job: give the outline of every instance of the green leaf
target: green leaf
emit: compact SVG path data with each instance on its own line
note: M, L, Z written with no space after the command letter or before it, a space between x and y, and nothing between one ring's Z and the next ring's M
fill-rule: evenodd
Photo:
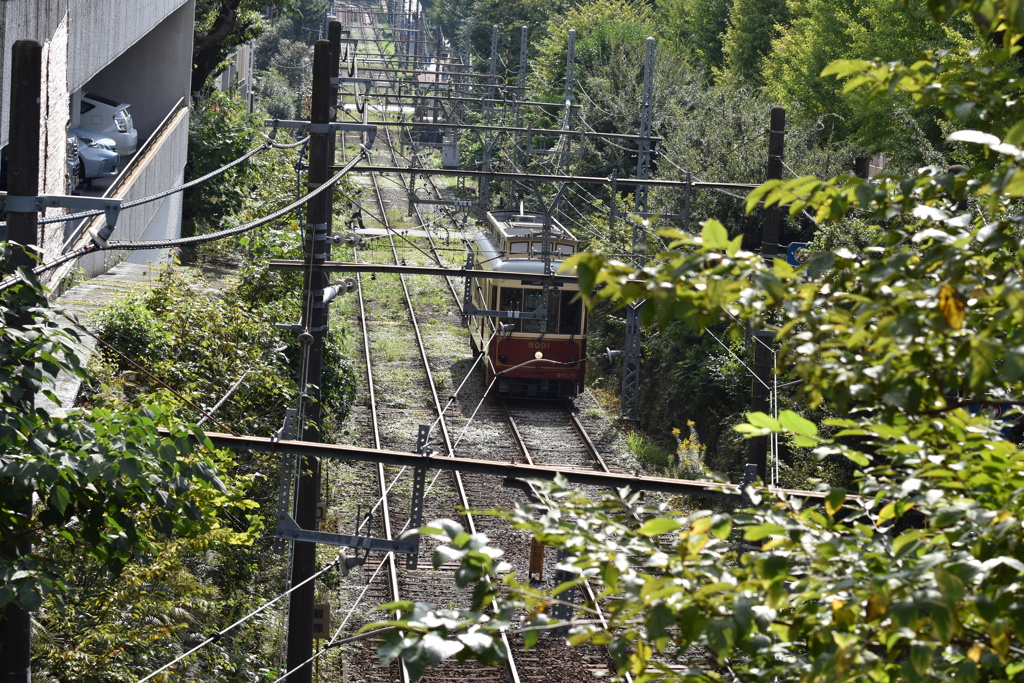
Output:
M843 455L852 462L862 467L866 467L870 464L870 460L867 457L860 453L855 451L844 451Z
M494 637L478 631L457 635L458 640L471 650L475 655L482 655L492 648L495 643Z
M56 486L51 489L50 497L49 495L50 504L63 514L70 501L70 495L67 489L61 486Z
M852 75L861 73L867 70L871 65L870 61L858 59L840 59L832 62L823 69L820 75L821 77L834 76L839 79L848 77Z
M893 551L898 557L903 548L921 539L924 533L923 530L915 529L902 534L893 540Z
M974 337L971 341L971 347L970 356L971 360L969 380L971 389L979 393L983 393L982 391L986 385L1002 355L1002 349L1000 345L985 339Z
M682 525L677 520L666 518L653 518L645 521L635 532L640 535L650 537L668 533L680 529Z
M675 625L674 613L662 603L658 603L653 608L648 611L645 621L645 625L649 642L652 643L659 653L663 653L670 640L668 628Z
M377 649L378 656L382 665L387 666L398 657L401 655L405 645L405 640L401 632L396 630L385 634L380 645Z
M964 598L966 591L964 582L958 577L952 573L940 567L937 567L932 571L936 581L942 590L945 599L952 603L957 603Z
M916 644L911 647L911 661L914 671L920 676L926 675L931 667L932 652L930 648L924 645Z
M701 232L702 244L702 250L709 251L725 250L729 248L730 242L727 229L718 221L712 219L705 222Z
M831 489L825 498L824 503L826 511L830 516L834 516L841 508L846 499L846 491L842 488L837 487Z
M812 422L804 418L791 410L780 410L778 420L782 427L791 433L809 436L816 436L818 432L817 426Z
M754 527L749 527L744 530L744 536L745 540L754 541L761 540L767 537L772 536L784 535L787 529L777 524L767 523Z
M746 414L746 418L751 425L774 432L778 432L782 430L782 426L779 421L762 412L751 412Z
M711 521L711 532L718 540L724 540L728 538L732 529L732 518L724 514L718 514L713 517Z

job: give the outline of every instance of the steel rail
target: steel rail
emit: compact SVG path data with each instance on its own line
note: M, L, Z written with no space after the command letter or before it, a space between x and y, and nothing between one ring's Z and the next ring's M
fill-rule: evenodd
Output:
M373 121L380 127L417 128L427 128L511 132L530 132L542 135L571 135L575 137L593 137L605 139L638 140L657 142L664 141L663 137L655 136L646 137L638 135L614 133L603 133L595 131L550 129L476 124L462 124L443 122L395 121Z
M307 455L312 457L333 458L348 461L377 462L392 465L484 474L509 479L534 479L552 481L561 475L570 483L611 489L627 487L635 491L651 491L727 499L739 501L743 498L743 486L739 484L612 473L553 466L532 465L459 457L426 457L415 453L310 442L272 439L267 437L239 436L224 433L206 432L206 436L214 446L227 448L277 454ZM785 495L790 498L823 501L828 492L763 487L769 493ZM848 495L847 500L856 501L861 499ZM162 435L169 436L169 431L163 430Z
M567 402L562 405L567 412L574 428L585 444L592 457L603 472L611 473L611 471L591 438L580 421L572 405ZM608 630L608 624L589 579L581 584L587 595L587 602L593 605L603 628ZM632 676L627 671L626 678L627 683L632 683Z
M425 231L435 263L439 266L445 267L442 261L427 221L425 221L422 215L421 209L415 201L411 201L414 214L422 229ZM456 305L462 308L460 299L449 275L445 275L444 278L454 298ZM392 158L395 164L398 158L396 154L390 132L386 127L384 131ZM409 186L404 177L399 174L399 179L408 196L413 194L410 190ZM431 183L436 193L437 191L436 187Z
M580 421L574 407L567 402L562 405L567 412L571 422L578 435L580 436L591 456L599 466L602 471L608 473L612 471L605 462L599 451Z
M498 402L506 421L506 424L509 428L516 446L525 462L530 465L535 465L529 450L507 403L503 398L499 397ZM531 483L531 489L533 488Z
M458 268L446 268L434 266L417 266L327 261L315 267L327 272L350 273L394 273L410 275L445 275L483 279L516 280L539 286L545 284L555 287L578 283L576 275L543 274L518 271L500 271ZM270 259L269 269L274 271L293 272L302 270L303 261L288 259Z
M368 395L374 448L381 449L381 442L377 406L370 354L370 348L361 278L357 274L356 281L356 288L359 311L360 326L363 343ZM394 540L387 494L387 480L383 463L376 463L376 472L383 525L386 539ZM388 552L381 561L387 563L388 579L393 601L398 601L400 597L398 582L398 572L395 552ZM401 683L409 683L410 679L406 666L399 666Z
M444 408L440 401L414 308L405 277L400 273L399 277L413 326L418 348L427 378L427 382L437 412L437 416L448 457L454 457L455 452L444 415ZM471 511L472 507L460 472L453 471L455 486L470 533L477 534L475 521ZM397 266L401 261L395 243L394 234L387 216L387 211L375 174L370 174L374 192L384 224L388 231L389 240L393 257ZM521 683L518 671L507 634L503 629L500 635L507 654L506 668L513 683ZM385 129L387 142L393 159L397 159L389 131Z
M362 338L373 446L377 449L381 448L382 444L374 379L372 365L364 295L361 276L356 273L356 289L360 329ZM377 462L375 468L383 528L386 540L394 540L394 532L392 527L388 497L388 482L383 463ZM395 552L387 552L378 564L386 564L388 588L393 602L399 601L401 596L399 587L397 558ZM399 663L399 683L410 683L411 679L406 665ZM346 159L346 132L342 131L341 158ZM359 253L353 246L353 255L357 258Z

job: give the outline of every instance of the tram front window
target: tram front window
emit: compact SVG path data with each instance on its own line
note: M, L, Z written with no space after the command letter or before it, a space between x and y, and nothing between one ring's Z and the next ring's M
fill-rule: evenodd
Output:
M506 288L501 288L500 293L500 310L506 312L518 312L522 311L522 298L523 290ZM502 319L501 323L513 325L512 331L521 331L521 321L514 319Z
M524 302L523 311L531 313L535 312L540 308L543 298L543 290L524 290ZM545 331L546 327L546 321L537 319L528 319L523 321L523 331L530 333L541 333Z

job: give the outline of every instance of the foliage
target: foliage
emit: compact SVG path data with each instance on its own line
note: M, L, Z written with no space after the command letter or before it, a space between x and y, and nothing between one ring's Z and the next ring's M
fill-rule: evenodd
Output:
M668 44L668 49L677 58L685 61L692 66L707 71L720 70L724 65L723 38L729 23L732 0L672 0L657 5L658 19L657 23L659 44Z
M190 90L195 98L207 91L211 77L220 70L225 59L238 47L258 37L264 29L262 14L265 7L273 11L288 10L293 0L197 0L195 7L195 29L194 33L191 84Z
M249 114L245 102L234 94L214 92L208 98L192 105L189 132L189 155L185 170L185 180L189 181L207 174L242 156L261 143L262 123L257 116ZM182 230L185 236L198 235L222 229L225 218L242 207L248 196L248 184L242 180L249 171L251 161L226 171L184 192Z
M574 67L575 78L583 82L619 50L626 50L630 62L642 65L645 39L653 32L649 11L644 7L622 0L596 0L570 9L565 15L552 19L533 65L533 76L540 92L558 101L564 92L568 38L568 30L576 30L576 59Z
M216 412L215 419L245 433L269 435L278 428L285 409L297 400L294 388L299 369L298 344L287 342L272 324L298 307L292 294L301 286L301 280L269 277L265 265L251 267L242 283L220 292L195 274L179 268L166 269L149 292L119 300L101 314L99 327L104 339L125 356L107 356L115 364L99 376L105 386L98 389L97 399L135 402L139 397L161 392L153 378L195 404L225 395L239 381L229 401ZM354 396L354 381L348 362L342 357L338 341L332 336L324 346L325 368L322 396L329 424L343 419ZM192 414L193 419L201 418L176 398L165 394L162 399ZM127 325L134 331L146 330L134 337L123 333L126 321L146 320L146 325ZM135 364L142 364L152 377L140 373ZM259 287L251 279L262 275Z
M790 19L790 4L782 0L734 0L729 17L729 25L726 30L722 49L724 54L728 79L732 85L760 87L765 84L764 61L771 49L772 42L777 38Z
M311 45L319 39L326 39L326 18L331 4L326 0L291 0L288 12L288 20L283 22L290 31L289 39L304 45Z
M513 2L494 0L433 0L424 3L429 23L439 26L446 38L459 50L464 49L465 37L465 20L471 24L471 53L485 65L491 54L492 26L499 26L498 40L499 72L508 77L513 76L519 61L521 26L528 26L531 51L544 36L549 20L561 13L568 4L563 2L539 2L535 0L517 0Z
M131 558L155 551L161 542L172 535L189 538L220 528L218 513L244 510L250 505L237 488L227 486L219 459L197 429L181 424L159 408L147 407L121 413L102 408L55 417L42 410L24 411L25 392L41 393L55 400L51 388L57 371L79 372L75 328L62 325L35 283L30 281L4 291L0 313L4 320L2 379L4 392L0 407L0 475L6 483L0 489L0 607L13 602L29 612L37 609L45 597L64 601L68 582L65 567L44 550L58 545L74 548L73 552L93 559L100 570L117 574ZM26 325L14 326L15 316L27 313L32 317Z
M133 402L141 396L162 390L152 378L138 370L136 364L140 364L154 377L190 401L203 402L222 396L239 380L243 382L214 417L248 433L268 435L278 427L284 408L295 401L289 368L281 351L285 346L272 321L211 289L210 285L181 269L164 269L153 288L144 295L135 295L115 302L100 317L99 329L105 340L124 355L110 358L118 367L106 377L108 383L105 395L108 400L116 394ZM125 321L147 320L147 326L129 326L134 330L146 329L146 333L133 338L121 332ZM191 408L179 405L193 420L202 417ZM166 400L180 405L179 400L166 396Z
M575 582L590 581L600 595L607 624L591 617L594 606L585 603L568 631L569 643L607 644L620 676L630 673L641 680L941 681L1018 680L1024 669L1024 589L1018 579L1024 568L1024 452L981 404L1005 410L1021 405L1024 392L1024 284L1020 197L1024 192L1024 124L1020 124L1019 42L1024 35L1024 16L1014 4L998 2L928 3L939 20L957 9L990 35L990 47L967 55L933 52L910 64L860 61L834 62L826 71L867 92L868 101L892 92L947 116L950 143L969 147L967 172L927 167L907 176L803 178L766 183L748 197L746 209L775 204L842 226L854 210L857 230L879 238L860 253L843 247L817 253L799 270L778 259L768 265L716 220L705 220L700 235L663 229L667 244L643 270L590 252L573 257L583 292L621 304L645 299L644 316L664 326L675 320L699 332L730 318L776 331L778 371L792 373L807 408L828 411L821 427L788 409L774 417L752 412L737 430L755 438L777 433L820 458L839 456L856 465L852 490L826 488L805 500L757 487L746 488L747 509L681 516L664 509L645 509L628 491L591 500L557 486L544 486L539 502L498 514L569 555L563 562L578 578L548 591L519 582L484 536L470 535L451 522L437 522L420 531L440 541L434 564L458 561L457 583L474 586L473 605L461 613L399 603L405 616L389 623L402 628L379 649L384 660L401 657L415 670L449 656L501 661L498 628L523 631L527 644L556 624L547 609Z
M904 169L934 161L933 148L942 146L942 133L936 124L934 110L922 109L912 116L907 97L876 96L869 103L861 92L844 92L840 83L822 81L819 74L831 61L842 58L875 58L885 61L912 61L926 48L964 53L981 43L969 22L956 21L941 25L929 21L926 5L864 0L839 4L807 0L794 5L794 16L775 41L763 69L766 91L776 102L799 103L805 115L818 118L827 116L827 126L868 154L885 153Z
M261 71L255 75L259 96L259 104L269 117L285 120L294 119L296 111L296 105L292 91L286 78L276 71Z

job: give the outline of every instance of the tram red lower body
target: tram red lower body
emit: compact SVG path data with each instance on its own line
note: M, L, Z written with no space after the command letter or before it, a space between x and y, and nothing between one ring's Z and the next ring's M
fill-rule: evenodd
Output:
M497 379L498 392L507 395L532 397L569 398L577 395L584 390L585 362L585 339L566 340L531 337L500 337L491 340L488 351L491 362L488 366L487 374L488 384Z

